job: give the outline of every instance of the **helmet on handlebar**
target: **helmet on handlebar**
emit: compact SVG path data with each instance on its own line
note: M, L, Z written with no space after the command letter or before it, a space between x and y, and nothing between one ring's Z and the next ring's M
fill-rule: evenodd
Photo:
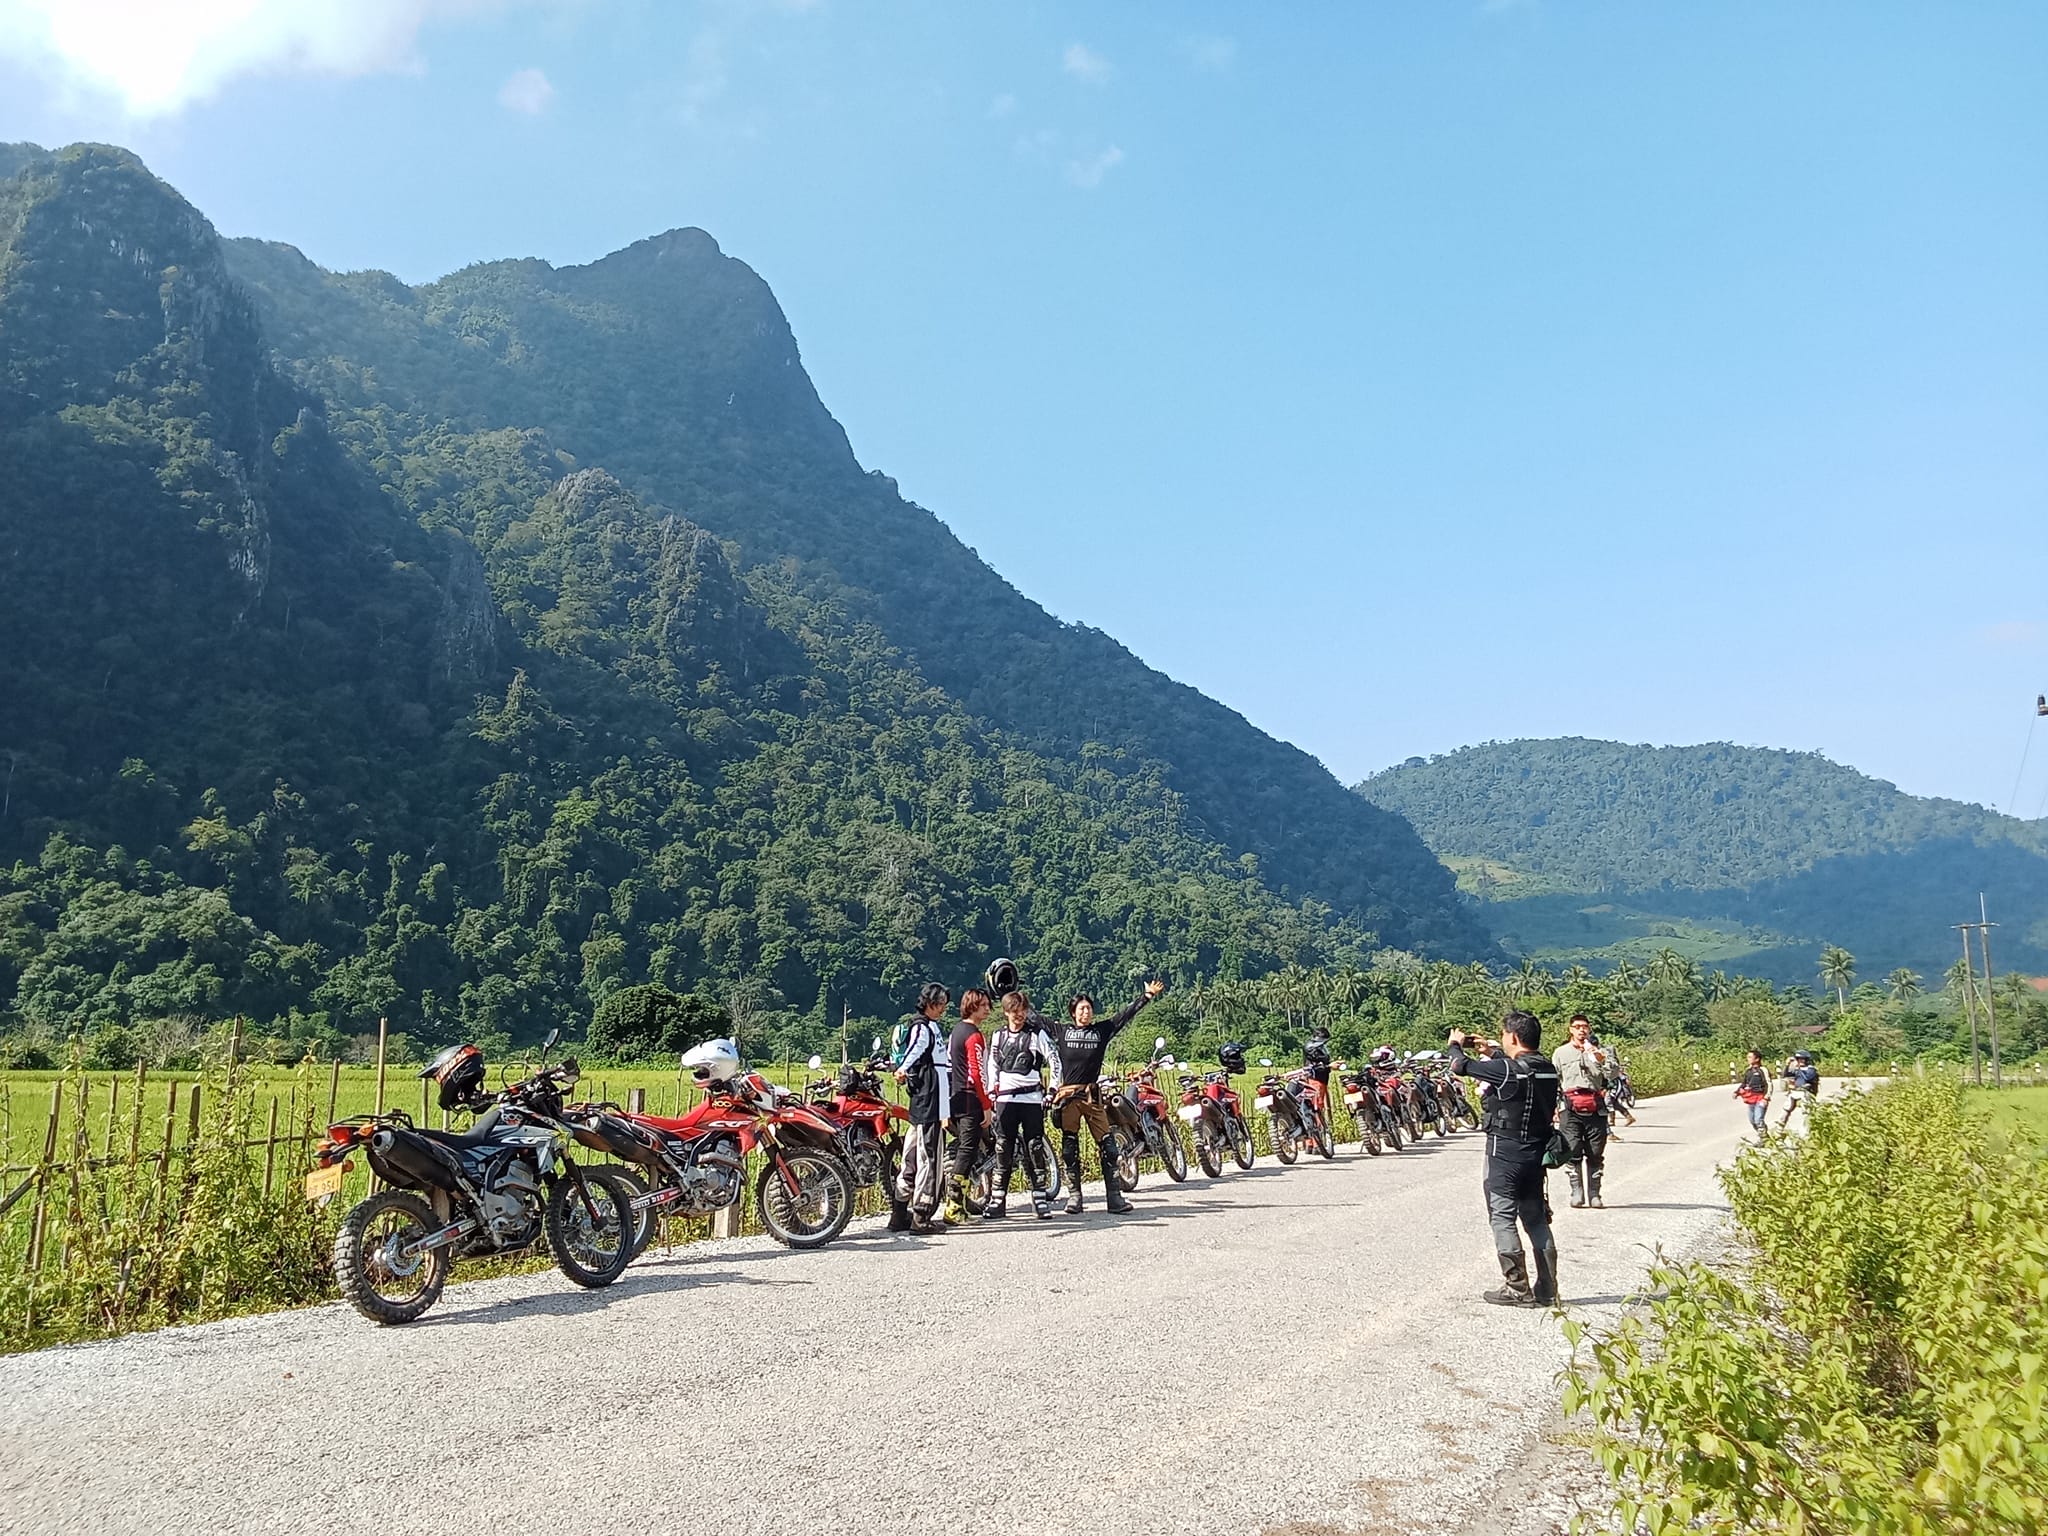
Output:
M1391 1046L1383 1045L1373 1049L1370 1058L1372 1065L1383 1068L1392 1066L1395 1062L1395 1054Z
M1219 1050L1218 1055L1219 1062L1224 1069L1233 1074L1244 1074L1248 1069L1245 1048L1241 1043L1232 1042L1224 1044Z
M730 1082L744 1070L736 1043L727 1037L701 1043L683 1055L681 1065L691 1068L694 1081L700 1085Z
M485 1061L480 1049L473 1044L464 1043L448 1047L436 1055L419 1075L421 1080L432 1079L439 1085L438 1100L440 1108L445 1111L468 1107L481 1089L485 1076Z

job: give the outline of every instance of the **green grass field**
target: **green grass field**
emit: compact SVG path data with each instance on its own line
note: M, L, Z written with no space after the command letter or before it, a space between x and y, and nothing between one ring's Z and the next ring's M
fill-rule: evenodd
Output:
M2022 1086L2009 1086L2001 1090L1985 1089L1972 1092L1968 1098L1971 1105L1988 1111L1990 1128L1995 1137L2002 1137L2009 1143L2028 1142L2048 1152L2048 1085L2029 1084Z

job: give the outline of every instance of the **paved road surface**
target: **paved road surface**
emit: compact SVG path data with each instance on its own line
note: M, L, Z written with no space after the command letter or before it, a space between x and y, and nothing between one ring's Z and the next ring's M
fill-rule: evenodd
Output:
M563 1532L794 1531L1369 1533L1461 1531L1555 1403L1554 1375L1568 1354L1552 1315L1483 1306L1476 1293L1498 1280L1479 1195L1482 1138L1472 1132L1373 1159L1348 1146L1336 1158L1172 1184L1148 1172L1132 1216L1069 1219L1017 1220L924 1239L858 1227L832 1249L796 1255L754 1238L651 1254L606 1292L582 1293L553 1273L458 1287L420 1324L380 1330L339 1305L0 1359L0 1532L449 1532L495 1523ZM1725 1210L1712 1170L1737 1147L1742 1113L1723 1088L1650 1102L1612 1153L1605 1211L1558 1210L1563 1291L1574 1314L1606 1321L1639 1282L1652 1244L1680 1251L1715 1229Z

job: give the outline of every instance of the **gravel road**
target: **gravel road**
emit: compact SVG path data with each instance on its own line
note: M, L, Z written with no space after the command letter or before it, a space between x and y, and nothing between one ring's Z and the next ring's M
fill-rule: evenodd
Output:
M1486 1307L1477 1292L1498 1280L1479 1192L1482 1138L1471 1132L1373 1159L1349 1145L1336 1158L1172 1184L1148 1171L1128 1217L1089 1214L911 1237L863 1224L826 1251L798 1255L751 1238L652 1253L607 1291L580 1293L554 1273L459 1286L420 1324L379 1330L339 1304L0 1359L0 1532L442 1532L498 1522L571 1532L664 1532L704 1520L727 1532L959 1530L1062 1533L1455 1533L1469 1527L1539 1434L1568 1351L1552 1314ZM1574 1315L1606 1322L1640 1282L1652 1244L1681 1252L1713 1234L1726 1211L1712 1173L1738 1146L1743 1115L1725 1087L1648 1102L1611 1152L1606 1210L1558 1209L1562 1288Z

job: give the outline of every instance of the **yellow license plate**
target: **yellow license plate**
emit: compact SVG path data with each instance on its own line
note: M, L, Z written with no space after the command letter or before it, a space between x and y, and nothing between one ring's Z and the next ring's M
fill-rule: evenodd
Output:
M347 1170L346 1162L312 1170L305 1176L305 1195L308 1200L318 1200L340 1193Z

